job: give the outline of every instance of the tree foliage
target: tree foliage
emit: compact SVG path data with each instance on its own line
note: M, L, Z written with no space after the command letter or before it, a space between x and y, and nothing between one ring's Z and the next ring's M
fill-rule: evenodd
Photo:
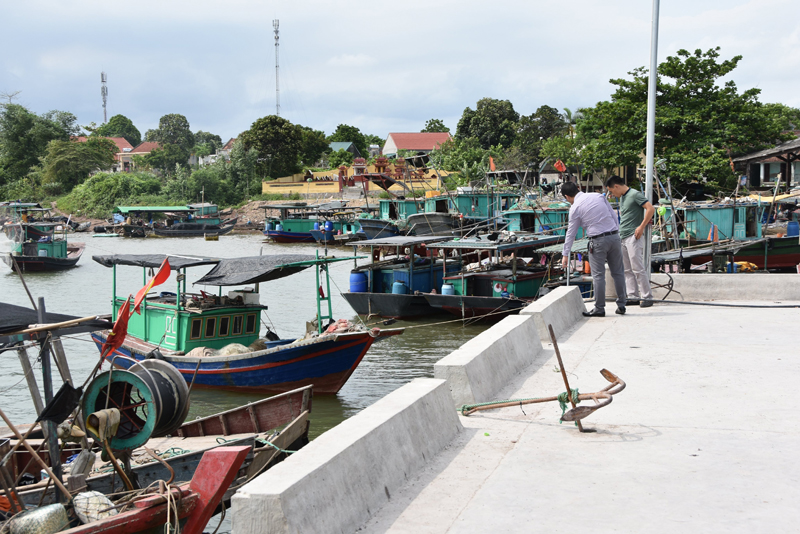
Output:
M52 140L68 141L70 137L78 134L80 130L75 116L67 112L53 111L40 115L31 112L21 105L9 103L0 106L0 186L23 178L39 161L45 154L48 145Z
M339 124L333 134L328 137L328 142L352 142L356 147L361 155L366 157L368 153L368 145L365 137L357 127L344 124Z
M343 149L341 149L328 155L328 165L330 169L336 169L342 165L351 165L354 159L354 155L350 152Z
M473 137L477 139L481 147L488 149L493 146L510 147L515 139L519 114L515 111L511 102L507 100L500 100L489 98L483 98L477 102L475 111L467 107L457 125L456 138L463 139Z
M489 170L489 158L493 157L496 161L503 157L503 147L497 146L484 149L476 138L459 139L455 138L442 143L439 148L432 150L429 155L431 162L437 168L461 174L461 183L483 179Z
M559 113L558 109L543 104L535 112L528 116L521 116L517 124L517 129L514 147L518 147L520 156L524 159L525 165L537 169L544 157L541 153L544 143L555 136L562 136L567 130L568 125L564 117Z
M141 134L130 119L120 114L112 116L108 122L94 129L93 134L105 137L124 137L131 145L135 147L141 143Z
M749 89L740 93L732 80L719 85L719 80L735 69L742 56L720 61L719 47L704 51L697 49L694 54L682 49L658 66L655 141L655 158L666 158L669 174L674 180L685 182L704 177L713 185L730 187L735 177L729 165L729 158L761 149L788 139L782 132L787 121L780 109L764 105L758 101L759 89ZM584 118L577 123L577 131L583 145L580 158L591 168L637 165L645 148L648 72L642 67L629 72L632 78L610 80L617 88L610 101L598 103L594 108L581 110Z
M299 129L286 119L273 115L269 115L254 122L249 130L242 133L237 140L237 144L242 143L245 151L255 148L258 158L257 171L263 176L279 177L293 174L300 171L299 164L303 147L302 135Z
M109 216L116 205L145 205L149 197L154 197L160 194L161 190L160 180L151 174L143 173L99 173L92 176L80 185L76 187L67 195L58 200L58 208L64 211L91 217L105 218ZM162 202L165 200L156 198L154 202Z
M43 159L43 185L52 192L57 193L68 192L88 178L91 172L110 169L114 163L117 150L116 144L109 139L102 137L89 137L86 142L54 140L48 144L46 154Z
M203 151L208 151L204 155L214 154L223 148L223 144L221 136L199 130L194 135L194 144L196 150L199 147L205 147ZM198 154L198 151L193 149L194 154Z
M442 120L432 118L427 121L424 127L421 131L423 133L448 132L451 130L446 126Z
M165 144L160 147L153 150L148 154L144 156L144 160L149 167L157 170L166 175L173 173L177 166L187 167L190 153L181 146L174 144Z
M329 150L329 143L324 132L303 126L298 126L301 137L302 148L301 149L301 162L307 167L311 167L321 158L323 154Z
M157 142L163 146L168 145L176 145L189 153L195 144L195 140L194 135L191 131L189 122L186 117L180 114L168 114L160 117L158 129L147 131L147 140Z

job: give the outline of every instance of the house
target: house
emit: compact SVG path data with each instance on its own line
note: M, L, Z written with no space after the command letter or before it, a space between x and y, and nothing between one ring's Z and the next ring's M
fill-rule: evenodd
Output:
M224 144L222 148L218 150L215 154L205 156L197 162L200 166L209 165L216 162L218 158L222 157L225 161L229 162L231 159L231 152L235 142L237 138L231 138Z
M435 132L431 133L425 132L423 133L390 133L383 148L382 153L385 156L396 156L400 150L404 150L416 152L428 153L453 137L447 132Z
M344 150L353 154L354 158L357 157L362 157L357 147L351 142L330 142L329 146L332 152L337 152L340 150Z
M133 146L123 137L110 137L106 138L114 142L117 147L117 153L115 156L116 161L112 167L112 168L107 171L114 172L119 172L122 170L128 170L123 163L123 157L133 150ZM71 140L77 142L86 142L89 138L85 136L76 136L71 138Z
M131 150L123 153L119 155L121 170L124 172L129 172L134 169L133 156L145 156L154 150L161 147L158 142L142 142Z
M732 160L738 169L736 170L744 171L747 177L749 188L756 189L775 186L779 173L781 177L781 187L787 189L800 186L800 137L786 142L769 149L759 151L736 158ZM794 135L800 134L795 130Z

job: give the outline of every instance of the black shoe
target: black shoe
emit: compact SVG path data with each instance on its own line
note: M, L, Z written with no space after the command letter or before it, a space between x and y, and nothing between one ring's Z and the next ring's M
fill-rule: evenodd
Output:
M623 315L626 313L626 307L624 306L619 306L615 312L616 314Z
M603 310L599 310L595 308L588 312L584 311L582 316L589 317L605 317L605 311Z
M651 300L642 300L639 304L639 305L641 308L645 308L653 306L653 301Z
M626 305L640 305L640 300L638 299L626 299Z

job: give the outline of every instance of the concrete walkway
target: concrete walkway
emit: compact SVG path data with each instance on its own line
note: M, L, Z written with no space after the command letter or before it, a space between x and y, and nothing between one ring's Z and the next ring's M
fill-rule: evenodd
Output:
M630 308L627 316L610 315L602 319L582 320L558 340L572 387L584 392L596 391L608 384L598 372L606 367L629 384L609 405L586 418L583 425L598 432L580 434L572 423L558 424L561 411L556 403L493 410L459 418L465 428L450 445L404 486L360 531L408 533L543 532L787 532L800 530L800 417L792 394L800 383L800 309L751 309L661 304L648 309ZM565 390L551 345L519 379L497 395L498 399L555 395Z

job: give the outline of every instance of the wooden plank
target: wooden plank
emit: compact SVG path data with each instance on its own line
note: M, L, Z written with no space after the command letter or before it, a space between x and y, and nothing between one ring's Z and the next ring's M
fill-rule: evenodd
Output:
M277 436L270 442L281 449L285 449L308 431L308 419L310 412L306 410L290 424ZM268 445L266 445L256 452L253 461L247 469L247 475L248 479L257 475L264 471L276 458L281 452Z
M32 398L37 416L40 415L44 407L40 391L28 357L26 349L23 347L19 347L17 352Z

